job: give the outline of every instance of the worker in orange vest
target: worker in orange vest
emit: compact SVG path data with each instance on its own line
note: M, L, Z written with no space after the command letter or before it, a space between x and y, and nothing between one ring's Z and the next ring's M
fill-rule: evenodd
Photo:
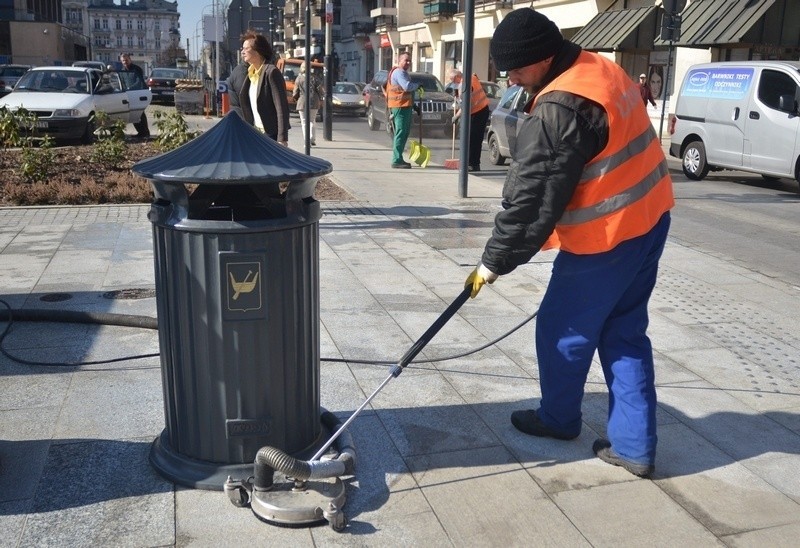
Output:
M480 165L482 145L487 124L490 116L489 101L477 75L473 74L471 79L470 124L468 163L468 168L470 172L480 171ZM456 85L455 91L456 96L460 98L463 85L463 76L461 71L457 69L452 69L449 74L450 81ZM454 113L453 124L459 119L463 106L462 104Z
M483 285L527 262L541 249L557 248L551 278L539 308L535 335L541 397L538 408L514 411L511 416L513 426L526 434L563 440L575 439L583 429L581 407L588 371L597 350L609 393L607 436L594 442L593 451L600 459L644 478L654 471L656 450L656 399L653 352L646 330L648 323L648 302L655 285L659 260L666 241L674 199L671 180L663 151L634 82L616 63L565 40L554 23L529 7L509 13L495 30L489 49L497 70L508 72L509 84L522 86L535 97L520 128L514 159L503 188L503 210L496 215L494 229L477 268L466 279L474 297Z
M391 122L394 128L393 151L391 168L410 169L412 164L403 160L403 152L411 130L413 115L413 93L420 85L411 81L407 72L411 65L409 53L401 53L396 66L391 69L388 75L385 90L387 98L387 107Z

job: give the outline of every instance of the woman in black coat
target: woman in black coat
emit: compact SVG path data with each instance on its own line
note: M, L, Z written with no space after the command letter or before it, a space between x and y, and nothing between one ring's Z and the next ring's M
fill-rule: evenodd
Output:
M285 82L281 73L271 61L273 53L271 45L263 35L250 31L243 35L242 58L249 66L247 75L240 90L236 90L243 117L246 121L278 142L288 146L289 112Z

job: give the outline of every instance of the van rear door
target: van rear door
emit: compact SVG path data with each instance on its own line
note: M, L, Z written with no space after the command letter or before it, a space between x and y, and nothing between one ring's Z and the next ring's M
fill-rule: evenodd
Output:
M790 73L775 69L763 69L758 80L757 92L752 95L746 114L747 121L744 165L758 172L782 175L788 177L794 177L794 161L799 144L800 134L800 117L793 113L780 110L779 103L781 95L788 95L794 98L800 97L800 84Z

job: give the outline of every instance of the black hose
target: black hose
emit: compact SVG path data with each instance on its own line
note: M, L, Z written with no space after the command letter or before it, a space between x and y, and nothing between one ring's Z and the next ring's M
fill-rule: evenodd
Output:
M0 299L0 304L6 306L8 310L0 310L0 321L9 321L9 324L0 336L0 353L12 360L26 365L49 366L75 366L117 362L159 356L159 353L145 354L92 362L68 363L38 362L28 361L10 354L3 348L2 343L13 321L31 321L98 324L149 329L158 329L157 318L145 316L52 309L20 309L12 310L8 303ZM498 343L524 326L537 316L538 310L508 331L480 346L457 354L428 359L414 360L419 350L414 346L401 359L402 364L422 364L443 362L462 358L481 351ZM347 363L367 365L398 365L397 360L369 360L349 358L331 358L321 357L319 361L331 363Z
M158 329L158 319L147 316L70 310L30 309L12 309L10 307L6 310L0 310L0 321L31 321L92 324L110 325L148 329ZM4 301L0 300L0 303L7 305Z
M257 491L266 491L272 489L274 472L278 471L294 479L302 481L353 474L355 469L355 449L352 438L348 431L338 432L342 424L337 416L325 410L321 415L321 422L332 432L338 434L336 441L338 456L335 460L323 461L304 461L291 456L282 450L271 446L264 446L257 453L254 464L254 477L253 488Z

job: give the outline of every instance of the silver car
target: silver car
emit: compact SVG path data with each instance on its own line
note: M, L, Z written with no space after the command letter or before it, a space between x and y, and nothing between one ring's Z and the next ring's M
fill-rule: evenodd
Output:
M492 112L487 133L487 140L491 164L503 165L506 159L512 157L516 146L517 135L522 122L527 115L523 110L532 97L529 93L519 86L512 86L504 93L497 106Z
M23 65L5 64L0 66L0 97L10 94L20 77L26 73L32 67L29 65Z

